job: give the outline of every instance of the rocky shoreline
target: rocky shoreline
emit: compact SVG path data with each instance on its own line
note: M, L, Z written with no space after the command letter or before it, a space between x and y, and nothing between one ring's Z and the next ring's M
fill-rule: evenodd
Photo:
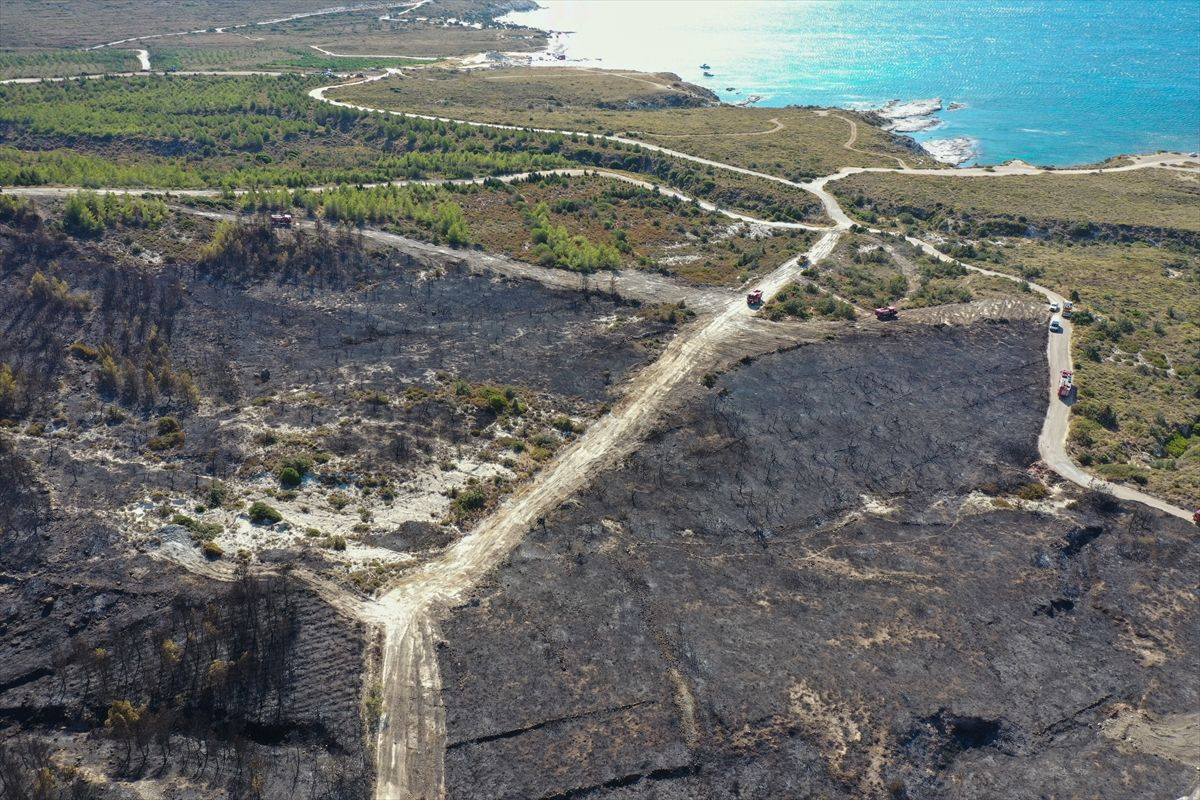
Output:
M936 115L942 111L954 111L965 107L964 103L952 102L944 106L941 97L903 101L896 99L890 100L881 106L863 110L871 122L892 133L905 134L932 131L942 127L946 123ZM930 156L939 161L957 166L978 158L980 153L978 140L963 136L929 140L918 143Z
M978 140L968 137L954 137L952 138L926 141L919 144L930 156L939 161L957 166L978 158L980 153Z
M882 127L890 132L903 133L910 133L936 129L944 123L934 115L943 109L941 97L908 101L890 100L882 106L870 110L883 121Z

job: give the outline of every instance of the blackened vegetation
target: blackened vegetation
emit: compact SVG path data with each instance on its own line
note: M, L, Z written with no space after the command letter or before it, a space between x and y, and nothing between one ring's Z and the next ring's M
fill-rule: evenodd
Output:
M169 271L154 272L117 262L103 252L87 247L33 218L20 231L0 226L0 341L0 362L10 363L23 387L22 402L9 411L11 417L43 412L61 377L83 363L92 374L99 399L120 402L131 408L146 410L189 410L199 399L190 373L173 367L168 343L182 300L182 288L176 275Z
M49 494L36 480L31 466L28 461L17 454L12 444L4 435L0 433L0 533L3 550L35 546L40 526L49 518Z
M627 309L605 294L548 291L536 283L473 274L457 257L426 259L364 246L357 233L272 230L260 221L228 226L202 257L157 265L125 258L113 234L82 242L24 216L22 226L0 223L0 363L10 363L21 382L21 419L2 422L0 451L0 725L16 796L30 795L40 774L51 776L63 797L80 778L65 767L77 758L98 774L188 783L197 797L362 797L369 774L361 716L364 632L296 584L242 580L229 590L133 552L121 510L151 499L149 526L201 512L165 504L184 495L214 508L231 499L251 502L235 479L282 474L281 466L317 456L307 445L277 442L273 428L323 429L320 445L335 466L312 466L317 479L383 494L400 471L416 470L447 445L461 445L519 405L569 414L564 426L613 394L623 374L656 354L670 324L633 316L611 325ZM440 548L449 540L446 531L415 523L394 534L405 548ZM291 550L260 552L260 562L283 566L297 557ZM229 497L212 497L213 475L229 476ZM470 492L460 492L455 507L481 514ZM52 304L77 293L89 298L76 309ZM161 535L170 545L191 546L188 531L177 526L178 540ZM29 289L38 270L48 282L32 300ZM201 403L175 385L189 375ZM226 423L244 414L267 425ZM55 738L51 764L39 743Z
M647 320L617 331L597 330L592 321L618 311L620 303L602 295L551 292L527 281L501 281L472 275L454 258L421 266L408 254L366 248L359 233L319 226L314 232L272 230L263 219L223 225L198 261L153 268L127 263L34 221L29 230L0 226L0 364L9 363L17 384L7 416L45 414L62 377L87 384L68 399L68 418L93 401L118 404L143 415L172 412L185 416L206 396L233 402L302 382L336 394L355 365L386 363L400 382L416 381L433 369L476 381L523 385L591 399L611 399L610 387L623 372L646 358L669 325ZM29 299L27 290L38 269L91 298L91 310L64 310L54 303ZM366 391L394 391L396 380L372 378L359 384Z
M113 774L126 777L183 775L239 797L274 796L303 790L321 798L363 797L370 780L370 768L362 743L363 731L351 699L349 713L315 714L297 709L297 686L303 686L300 640L303 613L312 613L312 601L286 578L263 580L243 578L215 597L184 593L175 596L165 609L105 635L77 637L47 657L50 664L10 682L0 694L0 721L17 722L27 732L37 733L49 724L87 733L94 746L107 751ZM48 761L33 770L19 743L0 757L4 783L17 785L36 774ZM356 688L356 675L341 678Z
M362 664L362 632L289 577L255 578L244 575L232 584L195 584L164 564L126 555L120 534L97 515L78 514L53 507L33 464L0 438L0 660L0 781L6 797L57 798L94 796L85 779L68 766L75 756L50 758L62 746L112 776L169 778L177 775L206 788L196 796L361 798L371 778L359 710ZM48 751L43 744L51 734L67 737ZM55 465L44 465L51 476L61 477ZM58 488L70 498L72 490L66 482Z
M947 769L958 755L967 750L989 748L999 748L1008 755L1012 754L1011 748L1004 747L1004 724L1001 720L956 715L940 708L935 714L919 720L902 740L906 757L916 763L924 763L940 771Z
M1115 702L1173 715L1200 702L1192 676L1200 667L1200 631L1195 611L1178 605L1200 563L1189 527L1175 519L1121 508L1100 514L1084 503L1066 519L1017 510L959 511L963 495L982 483L1015 483L1033 459L1044 406L1040 330L1011 324L833 342L769 356L719 377L622 466L534 530L492 581L445 623L441 661L449 740L446 781L455 797L716 798L934 798L1075 796L1083 785L1098 796L1180 796L1192 780L1189 767L1117 747L1097 731ZM896 508L888 514L863 509L870 498Z
M281 232L271 228L266 220L261 218L251 223L225 222L218 226L212 243L205 248L195 267L195 273L211 281L239 286L268 281L289 284L302 284L311 289L326 288L340 290L386 262L376 254L367 254L361 235L344 226L334 229L319 223L312 234L302 231Z

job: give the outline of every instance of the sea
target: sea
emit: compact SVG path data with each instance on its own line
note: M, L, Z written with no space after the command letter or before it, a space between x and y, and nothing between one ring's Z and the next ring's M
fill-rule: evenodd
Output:
M758 95L757 106L815 105L862 109L889 102L936 98L962 107L939 112L935 129L908 134L921 141L969 138L975 154L965 163L994 164L1013 159L1058 166L1094 163L1119 154L1200 150L1200 0L626 0L539 0L541 9L507 14L503 20L566 34L553 39L572 64L671 72L717 93L723 101L737 103Z

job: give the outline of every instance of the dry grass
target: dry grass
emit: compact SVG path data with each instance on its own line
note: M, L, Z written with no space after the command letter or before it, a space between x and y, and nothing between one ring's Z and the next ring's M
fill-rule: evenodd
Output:
M545 113L552 117L576 113L586 115L599 109L617 109L632 105L698 105L711 103L712 99L703 90L679 80L674 76L622 71L546 67L542 68L501 68L466 71L434 68L409 71L403 76L360 87L404 110L423 108L453 109L462 111L468 118L522 125L530 124L529 113ZM558 125L541 126L537 127L566 127Z
M517 52L543 49L546 43L544 35L531 29L482 28L428 22L379 20L380 11L310 17L270 26L258 26L217 33L207 33L147 42L153 59L155 45L172 48L224 49L241 50L246 56L258 50L302 48L317 54L310 46L315 45L334 53L350 55L387 56L448 57L468 55L491 50Z
M333 5L327 0L256 0L252 4L236 0L75 0L71 2L48 2L44 0L4 0L0 28L0 47L63 47L88 46L125 38L252 22L327 8Z
M845 165L896 166L896 155L911 165L934 166L930 160L913 155L887 133L867 125L849 111L825 115L812 110L732 107L639 109L667 104L672 93L701 91L665 76L599 70L509 68L468 71L433 69L411 70L404 76L338 90L329 95L368 106L504 124L628 135L643 141L799 180L830 173ZM849 120L856 121L856 150L845 149L851 130Z
M877 173L855 175L830 185L846 207L884 217L906 213L934 224L948 217L1028 223L1041 227L1066 229L1087 224L1200 231L1200 175L1173 170L1152 169L1108 174L981 177L974 178L906 175Z

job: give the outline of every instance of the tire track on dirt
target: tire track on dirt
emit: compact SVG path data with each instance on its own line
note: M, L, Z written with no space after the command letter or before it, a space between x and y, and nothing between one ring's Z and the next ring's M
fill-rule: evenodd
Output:
M753 313L739 295L731 298L722 312L684 329L657 359L632 379L620 404L543 470L526 488L504 503L498 511L452 545L439 560L424 565L380 597L378 609L384 629L383 716L377 739L376 800L444 797L443 766L446 737L436 653L436 620L505 559L542 517L588 485L602 471L625 458L652 429L674 389L718 360L720 345L739 334L744 318ZM761 282L765 293L774 293L797 276L804 260L793 257ZM828 232L806 254L810 263L821 260L832 251L840 232Z

